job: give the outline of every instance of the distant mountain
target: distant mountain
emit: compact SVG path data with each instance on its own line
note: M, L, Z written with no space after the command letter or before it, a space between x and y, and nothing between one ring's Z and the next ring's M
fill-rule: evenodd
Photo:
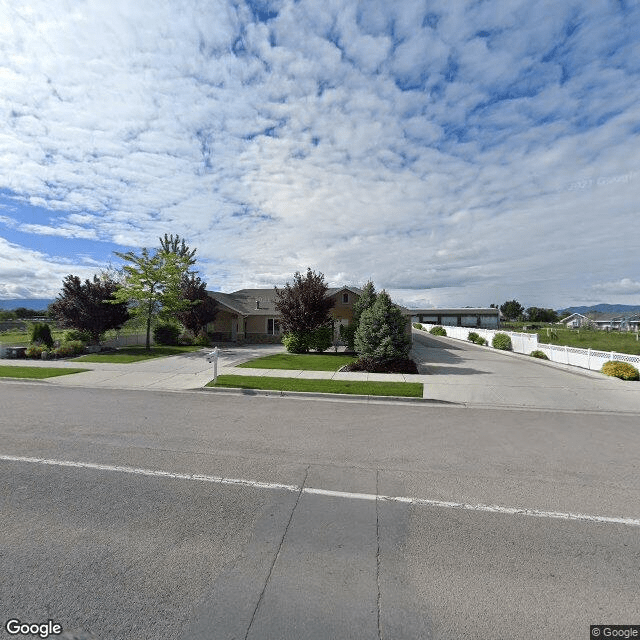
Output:
M571 307L557 311L559 313L567 312L572 313L579 313L584 315L590 312L611 313L616 313L627 314L640 312L640 306L634 305L625 305L597 304L599 305Z
M47 309L48 305L54 302L54 299L0 299L0 309L5 310L13 310L17 308L24 307L24 308L38 311Z

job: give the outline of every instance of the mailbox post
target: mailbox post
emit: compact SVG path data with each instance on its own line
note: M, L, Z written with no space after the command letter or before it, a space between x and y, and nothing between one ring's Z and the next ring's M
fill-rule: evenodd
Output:
M219 350L218 347L215 347L214 350L207 354L207 360L209 363L213 363L214 371L214 378L213 382L216 383L217 379L217 375Z

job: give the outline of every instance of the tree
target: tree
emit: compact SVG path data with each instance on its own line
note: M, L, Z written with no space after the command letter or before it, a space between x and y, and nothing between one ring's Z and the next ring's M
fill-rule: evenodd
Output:
M194 265L196 261L195 259L196 249L191 250L184 240L178 235L174 236L172 233L170 236L165 233L164 238L160 237L160 251L166 253L172 253L188 262L188 266L190 267Z
M296 335L296 348L306 352L309 348L308 340L311 332L330 323L330 311L333 306L333 301L327 297L328 287L324 280L324 274L313 272L309 267L304 278L299 272L295 272L293 286L287 282L284 289L275 288L276 299L275 304L276 310L281 314L281 324L285 333Z
M376 295L375 287L372 281L368 281L364 286L360 296L353 306L353 314L352 319L349 325L340 327L341 335L347 344L347 348L352 351L355 349L355 336L362 313L369 308L375 303L377 294Z
M511 300L504 303L500 306L500 311L503 317L508 320L516 320L521 317L524 311L524 307L520 303L515 300Z
M528 321L534 322L538 322L553 323L558 322L558 315L556 311L552 309L532 307L528 307L526 311L526 316Z
M384 361L408 357L411 346L411 341L405 330L406 320L399 308L393 304L388 294L384 290L376 296L374 304L362 312L355 338L355 349L359 356Z
M181 290L183 298L193 303L183 311L177 313L177 317L184 327L196 335L204 329L206 325L214 320L218 311L217 306L217 302L206 292L206 283L202 281L199 277L192 273L183 279L181 286Z
M150 350L151 325L154 318L158 317L164 320L169 320L177 313L185 310L192 304L183 298L181 285L193 261L193 255L181 255L172 251L158 250L152 255L147 248L143 248L139 256L132 251L125 253L113 252L127 263L123 266L124 280L115 295L116 303L128 303L132 314L146 322L146 349Z
M123 302L113 304L118 287L117 283L108 277L100 278L95 274L92 281L87 278L83 284L78 276L68 275L63 281L62 292L58 297L49 307L49 311L62 327L76 329L90 333L93 342L98 343L105 332L111 329L119 329L130 318L127 308L127 304Z

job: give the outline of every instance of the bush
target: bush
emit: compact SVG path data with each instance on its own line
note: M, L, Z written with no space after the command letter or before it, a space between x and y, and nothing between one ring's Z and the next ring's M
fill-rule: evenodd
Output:
M211 342L211 338L205 330L203 330L193 339L193 344L197 346L201 346L206 347L210 346Z
M478 333L476 332L469 332L468 336L468 340L475 343L480 337Z
M66 342L52 352L55 357L70 357L78 355L84 353L85 347L84 342L78 340Z
M510 338L507 334L501 333L496 333L493 338L492 342L492 346L497 349L501 350L505 350L512 351L512 343Z
M27 358L34 358L39 359L42 357L42 353L46 351L46 346L39 344L35 344L37 345L32 345L27 348L25 353Z
M408 358L399 358L387 360L380 360L375 358L361 357L359 359L343 367L342 371L364 371L374 373L400 373L415 374L419 373L416 365L414 361Z
M639 380L639 372L637 368L627 363L616 361L608 361L602 367L601 372L607 375L625 380Z
M180 328L173 324L167 323L158 325L154 328L153 333L154 341L158 344L165 346L176 346L178 343L178 337L181 332Z
M488 344L487 340L484 338L480 336L479 335L477 339L476 339L475 343L480 346L484 346Z
M422 325L419 323L414 323L413 322L412 327L418 330L422 329Z
M309 349L309 334L305 332L291 332L284 335L282 339L282 342L289 353L295 353L299 354L304 353L308 353Z
M344 342L346 346L348 351L355 351L355 333L358 326L353 322L348 325L340 325L339 329L340 339Z
M178 344L182 346L190 346L194 345L194 339L192 335L187 332L184 332L179 335L178 340Z
M86 344L91 341L91 333L85 330L69 329L64 332L63 337L63 343L75 342L78 341L82 342Z
M446 330L441 326L434 326L429 332L430 334L438 336L447 336Z
M309 348L319 352L323 352L330 348L333 342L333 328L328 326L326 327L320 327L314 330L310 333L308 342Z
M45 344L48 348L52 348L54 343L49 325L45 323L35 323L32 328L31 337L31 342L35 344Z
M540 350L535 350L528 354L532 357L545 360L549 360L548 356L546 355L544 351Z

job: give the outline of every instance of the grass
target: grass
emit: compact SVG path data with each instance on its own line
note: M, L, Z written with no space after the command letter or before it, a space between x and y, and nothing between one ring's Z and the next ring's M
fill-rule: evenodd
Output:
M336 371L343 366L356 360L355 357L342 354L294 354L282 353L261 357L239 365L239 367L248 368L273 369L305 370L310 371Z
M636 339L636 332L626 332L578 329L570 329L551 324L547 324L534 331L530 330L526 333L537 333L539 343L576 347L604 351L613 351L621 353L640 355L640 341ZM508 327L504 326L504 330L522 331L522 325L527 323L509 323Z
M200 350L203 347L197 346L152 346L150 351L146 351L145 347L133 346L135 347L122 347L115 352L99 353L85 355L73 359L73 361L104 363L130 363L135 362Z
M0 378L26 378L41 379L89 371L89 369L79 368L52 368L42 367L24 366L2 365L0 368Z
M217 378L217 383L210 382L207 386L282 391L301 391L340 394L348 394L378 396L415 397L421 398L423 394L423 383L418 383L334 380L309 379L274 377L222 375Z

